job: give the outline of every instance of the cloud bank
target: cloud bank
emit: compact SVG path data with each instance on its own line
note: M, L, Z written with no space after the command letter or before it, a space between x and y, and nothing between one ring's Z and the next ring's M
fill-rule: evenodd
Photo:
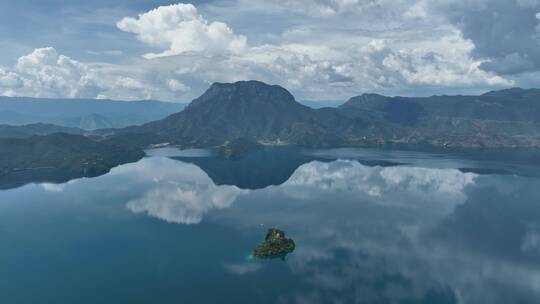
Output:
M428 1L424 0L298 0L232 0L211 2L196 6L187 2L156 7L136 14L127 14L110 25L116 35L139 45L141 52L133 56L132 50L115 48L114 53L93 53L109 63L86 62L60 54L53 48L38 48L22 57L10 67L0 67L0 94L12 96L113 98L118 99L161 99L173 101L187 101L198 96L213 82L231 82L239 80L255 79L281 85L292 91L297 98L318 100L345 99L366 92L373 92L391 95L419 95L465 93L478 93L489 90L531 84L540 78L539 27L540 2L533 0Z
M80 62L69 57L58 53L54 47L37 48L32 52L19 58L12 68L0 67L0 95L7 96L23 96L49 98L92 98L103 99L110 98L124 100L159 99L174 100L192 89L174 77L174 74L166 71L162 74L147 62L141 62L134 66L125 66L113 64Z

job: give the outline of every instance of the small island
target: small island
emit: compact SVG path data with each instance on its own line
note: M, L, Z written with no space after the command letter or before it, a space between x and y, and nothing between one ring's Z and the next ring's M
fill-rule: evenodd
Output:
M256 258L280 258L284 259L286 255L293 252L295 248L295 244L293 240L285 238L285 232L281 230L274 228L269 228L266 234L265 240L261 244L257 245L253 251L252 256Z

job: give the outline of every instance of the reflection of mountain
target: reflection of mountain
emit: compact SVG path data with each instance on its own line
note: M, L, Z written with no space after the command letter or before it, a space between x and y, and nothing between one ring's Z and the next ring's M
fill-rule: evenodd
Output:
M258 150L252 151L248 154L240 158L204 157L172 157L175 159L194 164L199 167L208 174L215 184L220 185L233 185L243 189L259 189L274 185L280 185L286 182L300 166L313 161L327 162L331 162L342 157L338 155L328 155L324 154L320 156L314 153L309 153L301 148L289 146L282 146L280 147L267 147ZM362 158L352 157L344 157L350 159L356 159L356 161L365 166L372 167L378 166L383 167L390 167L402 165L402 163L372 158Z
M279 185L287 181L297 168L304 164L317 159L313 156L303 154L298 148L288 147L269 147L252 152L241 159L229 159L214 157L188 158L189 157L175 157L175 159L194 164L206 172L216 185L234 185L243 189L258 189L273 185Z
M34 187L0 193L2 236L10 246L3 248L1 257L10 265L28 261L30 266L21 269L10 267L3 273L3 282L12 282L14 277L32 275L36 267L53 264L58 271L46 271L47 282L30 280L31 288L53 288L62 284L66 276L90 278L91 282L78 289L73 298L109 289L111 282L129 279L131 273L141 273L155 281L157 288L165 287L165 295L212 289L217 297L245 293L251 302L308 303L488 303L492 304L535 303L540 296L538 281L540 277L540 214L537 205L540 195L540 179L498 175L479 176L454 169L423 168L414 166L380 167L364 166L355 161L313 162L300 166L284 185L245 192L232 186L216 186L199 167L163 157L148 157L136 163L124 165L99 178L82 180L66 185ZM243 261L244 257L270 225L282 228L299 244L297 250L283 263ZM95 269L99 269L114 269L102 285L94 287ZM133 302L131 287L114 295L123 302ZM150 294L154 302L190 302L181 297L172 299ZM100 250L90 255L83 243L90 243ZM167 283L187 281L197 278L191 285ZM39 229L40 238L27 231ZM119 212L125 207L136 215ZM4 298L12 299L15 287ZM35 255L28 252L28 248L37 248ZM58 259L58 252L67 258ZM161 220L178 225L160 223Z

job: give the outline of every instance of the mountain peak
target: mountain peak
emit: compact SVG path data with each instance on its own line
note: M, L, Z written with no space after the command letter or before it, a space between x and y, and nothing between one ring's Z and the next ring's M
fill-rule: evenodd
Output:
M377 94L371 93L364 93L362 95L350 98L349 100L340 106L340 108L363 107L373 107L381 104L387 101L389 98L385 96Z
M537 95L540 91L539 89L525 89L517 87L505 89L500 90L490 91L480 96L489 97L510 98L520 98L526 95L534 94Z
M231 88L231 87L240 89L257 88L259 89L264 88L269 88L276 87L285 89L278 85L271 85L261 81L253 80L242 80L244 81L239 81L231 83L214 82L209 88L210 89L218 89Z
M240 81L233 83L213 83L205 93L193 101L190 107L195 108L202 106L214 105L218 103L235 107L243 105L267 105L271 104L275 105L298 104L291 93L284 88L278 85L270 85L259 81L252 80L248 81Z
M240 138L274 140L281 138L287 134L297 122L303 121L312 109L297 102L291 93L279 85L271 85L258 81L240 81L233 83L213 83L206 92L196 99L183 111L170 116L161 121L150 124L144 128L149 128L174 139L181 139L185 142L195 142L199 145L218 145L228 140Z

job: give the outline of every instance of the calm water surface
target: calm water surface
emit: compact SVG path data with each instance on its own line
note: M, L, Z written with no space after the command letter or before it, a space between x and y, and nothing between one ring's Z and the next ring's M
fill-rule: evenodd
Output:
M200 151L152 151L143 161L118 167L102 177L74 180L64 184L34 184L0 192L0 303L443 303L537 303L540 298L540 184L538 164L500 160L472 160L461 156L351 149L300 151L288 149L262 150L241 160L222 160ZM254 246L261 241L268 227L280 227L295 241L298 248L284 260L250 260L246 258Z

